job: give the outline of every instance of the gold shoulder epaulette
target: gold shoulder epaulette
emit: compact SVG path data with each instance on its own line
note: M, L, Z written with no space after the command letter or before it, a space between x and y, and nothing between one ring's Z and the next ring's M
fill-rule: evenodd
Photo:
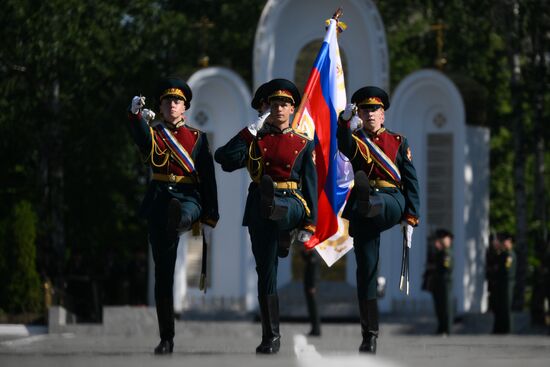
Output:
M406 138L404 134L394 132L387 129L385 131L391 135L396 136L397 136L402 140L404 140Z
M292 132L300 137L304 138L309 141L314 140L311 138L307 135L302 132L299 132L295 130L292 130L294 131Z
M188 128L189 130L194 132L195 131L199 133L199 134L203 134L204 133L203 131L199 129L189 125L186 123L184 126Z

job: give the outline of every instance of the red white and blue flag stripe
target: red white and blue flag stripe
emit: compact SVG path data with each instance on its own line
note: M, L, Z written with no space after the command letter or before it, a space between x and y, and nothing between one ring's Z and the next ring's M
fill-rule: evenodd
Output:
M338 114L345 108L346 100L346 95L343 72L337 39L337 20L330 19L325 37L312 69L304 91L302 101L293 121L293 127L313 138L315 142L316 164L318 180L318 216L316 230L310 241L306 242L306 248L312 248L336 234L346 232L339 225L338 215L346 202L353 176L351 165L338 150L336 136Z

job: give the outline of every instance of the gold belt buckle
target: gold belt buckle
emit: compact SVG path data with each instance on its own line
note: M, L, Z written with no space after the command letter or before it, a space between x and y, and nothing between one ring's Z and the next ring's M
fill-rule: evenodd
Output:
M175 175L171 173L172 174L169 174L168 178L170 182L175 183L176 181L176 175Z

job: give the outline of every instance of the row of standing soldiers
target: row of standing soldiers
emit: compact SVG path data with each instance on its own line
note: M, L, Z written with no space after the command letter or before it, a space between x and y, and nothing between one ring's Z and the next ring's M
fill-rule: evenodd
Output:
M181 78L167 78L160 83L157 96L161 118L145 107L145 97L134 96L129 109L129 127L133 138L153 173L140 213L147 218L155 268L155 296L161 341L155 349L156 354L172 354L174 343L173 277L179 236L197 222L202 222L204 233L211 231L219 220L214 160L228 173L246 167L251 177L242 224L248 228L258 279L257 287L263 337L255 352L262 354L278 353L280 347L279 304L277 289L278 259L286 257L292 241L303 248L315 232L317 220L318 181L316 166L316 141L293 129L289 120L302 99L295 85L286 79L274 79L261 86L256 92L251 104L259 113L257 120L241 130L212 156L205 133L188 125L184 113L190 106L192 91ZM379 260L380 233L400 223L409 240L419 219L419 190L411 151L405 136L387 130L384 126L385 111L390 105L388 94L377 86L362 87L352 95L351 102L339 116L337 130L338 149L350 160L356 180L342 215L350 221L349 233L352 238L357 265L357 290L362 336L359 352L375 353L378 333L377 275Z
M491 236L485 259L486 278L488 287L489 299L489 310L494 314L493 334L504 334L512 332L512 299L515 281L516 263L516 257L513 248L513 237L505 232L500 234ZM453 321L452 283L453 261L453 234L447 229L438 229L433 233L428 242L426 264L423 280L422 289L431 293L438 324L436 334L450 335Z

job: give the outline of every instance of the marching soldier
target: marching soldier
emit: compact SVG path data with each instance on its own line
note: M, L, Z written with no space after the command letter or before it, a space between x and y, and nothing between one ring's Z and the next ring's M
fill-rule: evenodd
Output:
M429 244L427 257L426 268L424 275L424 281L426 285L426 289L432 293L438 324L436 334L450 335L451 331L453 317L452 306L452 248L453 234L449 231L445 229L437 229L433 237L433 241Z
M300 253L304 263L304 277L303 282L308 314L311 325L311 329L308 336L321 336L320 317L317 304L317 299L316 295L317 289L316 284L319 277L319 255L314 251L309 251L303 248ZM267 118L270 114L271 110L270 106L267 100L268 96L266 94L269 84L264 82L256 91L251 104L252 108L258 111L258 116L255 122L249 127L254 131L259 130ZM279 238L278 257L283 258L288 256L289 252L290 242L289 238Z
M493 305L494 313L494 321L493 334L509 334L512 330L512 301L515 282L516 266L516 256L513 247L513 236L504 232L501 237L496 257L496 269L494 289L495 295L495 304Z
M357 264L357 291L363 340L359 348L359 352L376 353L376 343L379 330L377 296L377 271L379 256L380 233L401 222L410 244L414 225L418 225L419 211L419 192L416 172L412 162L412 155L407 140L404 136L385 129L384 124L385 112L390 106L389 99L385 91L377 87L369 86L360 89L353 94L351 101L339 117L337 133L339 150L350 159L355 175L355 184L342 216L349 220L349 234L354 240L354 248Z
M248 126L248 130L255 136L271 113L271 106L268 101L269 95L269 82L266 82L257 89L251 102L251 107L258 111L258 117ZM281 232L278 243L278 257L283 258L287 257L289 253L291 238L290 232Z
M263 121L254 123L242 130L225 145L215 152L215 160L221 164L223 170L230 172L246 166L252 179L249 189L243 221L243 225L248 227L258 278L258 296L262 325L262 340L255 352L262 354L278 353L280 346L279 317L279 306L276 283L279 248L279 241L290 242L290 230L298 230L296 237L300 242L306 242L314 232L317 213L317 179L314 161L314 143L305 136L293 130L290 126L290 115L294 113L295 106L300 104L300 94L293 83L284 79L273 79L264 88L270 108L270 115Z
M131 134L140 151L152 170L152 179L142 204L141 213L147 218L149 235L155 266L155 300L161 341L154 350L155 354L168 354L173 352L174 324L173 291L173 280L179 235L190 229L195 222L199 221L205 224L204 229L208 230L215 226L219 218L217 199L217 191L213 161L206 134L188 125L185 119L184 112L189 108L192 97L191 89L183 80L173 77L161 80L157 97L160 105L160 119L154 121L155 113L145 108L145 97L133 97L128 117Z

